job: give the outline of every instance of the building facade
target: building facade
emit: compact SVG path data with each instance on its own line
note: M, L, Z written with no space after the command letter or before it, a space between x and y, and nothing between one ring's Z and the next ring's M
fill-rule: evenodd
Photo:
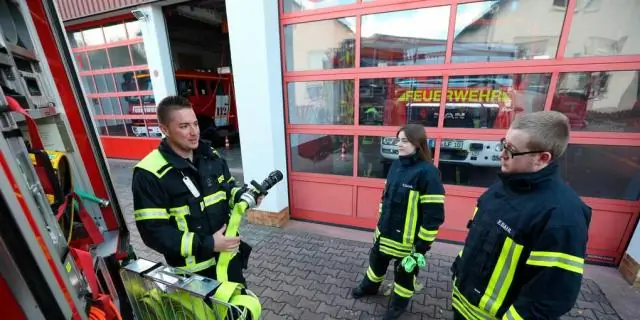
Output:
M426 125L429 145L446 185L446 220L438 238L461 243L466 235L466 225L479 195L495 180L500 167L498 144L516 114L544 110L558 110L571 119L572 133L569 148L559 162L563 177L593 209L588 252L590 261L615 265L622 260L637 225L640 206L640 43L639 0L512 0L490 1L464 0L286 0L274 1L262 0L249 7L241 7L238 0L225 3L245 180L260 179L276 168L286 173L287 184L278 185L259 209L270 212L287 212L296 219L370 229L376 225L378 203L389 164L396 158L395 135L400 125L417 122ZM93 102L95 118L108 157L140 158L158 143L158 138L135 137L134 126L155 120L152 105L146 113L146 103L177 91L161 8L165 2L128 3L125 9L112 7L93 14L118 13L93 19L65 9L65 0L58 0L88 99ZM126 80L142 71L154 75L146 82ZM129 111L135 106L143 110L132 116Z

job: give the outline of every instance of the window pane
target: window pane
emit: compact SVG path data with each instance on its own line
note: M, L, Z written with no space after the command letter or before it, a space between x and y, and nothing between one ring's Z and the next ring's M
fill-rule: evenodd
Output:
M640 71L614 71L612 72L589 72L561 73L553 100L552 109L563 113L570 118L572 130L619 132L640 132Z
M501 75L456 76L449 78L447 94L444 127L473 128L507 129L517 114L523 112L528 113L543 110L550 81L551 74L505 74ZM422 105L417 108L426 108Z
M499 141L448 139L443 139L440 148L439 168L441 172L443 182L446 184L461 185L479 187L487 187L496 181L498 173L501 167L500 160Z
M81 32L67 32L67 35L70 45L72 48L83 47L85 46L84 40Z
M353 176L353 136L347 136L328 135L314 134L293 134L290 136L291 144L291 166L293 171L341 175L346 176Z
M82 86L86 93L96 93L96 90L93 78L92 76L82 76L81 78Z
M97 27L99 28L95 28L82 31L82 35L84 40L84 42L87 46L100 45L105 43L104 38L103 32L101 27Z
M616 146L576 145L570 145L560 161L561 174L571 187L575 189L580 196L594 197L635 201L640 199L640 147Z
M88 99L90 105L93 113L95 115L102 115L102 112L100 104L98 99Z
M145 65L147 64L146 53L145 48L143 43L137 43L139 44L135 44L131 45L131 53L132 57L133 65Z
M122 120L106 120L107 128L108 128L108 132L110 136L127 136L127 133L124 121Z
M361 66L364 67L435 64L444 63L450 11L450 6L428 8L400 11L367 15L362 15Z
M359 138L358 171L358 176L363 177L380 178L385 179L393 160L398 159L398 149L396 145L397 141L396 137L385 137L363 136ZM426 145L430 148L432 156L435 152L434 145L435 145L434 140L429 139Z
M118 103L117 98L99 98L100 101L104 115L121 115L120 107L119 107Z
M129 39L134 39L143 37L142 36L142 34L139 23L138 21L131 21L133 22L128 22L126 23L126 27Z
M184 97L188 97L196 95L195 94L194 89L194 85L193 80L187 79L177 79L176 82L178 90L178 94Z
M86 53L74 53L75 58L77 66L78 67L80 71L86 71L90 70L90 67L88 58Z
M360 79L359 125L376 125L399 126L409 123L420 123L426 126L437 127L437 118L440 102L442 77L423 77L419 78L392 78L370 79Z
M109 93L116 92L113 76L110 74L106 74L102 75L96 75L94 76L96 84L97 89L97 93Z
M344 5L352 4L356 3L356 0L335 0L313 1L284 0L283 1L284 13L299 12L317 9L339 6Z
M640 11L640 1L634 0L583 0L578 2L572 22L565 53L565 57L599 56L630 55L640 53L640 39L637 35L640 28L640 21L637 16Z
M329 81L316 81L288 83L289 122L292 124L324 124L347 125L353 124L354 96L354 80L333 80Z
M103 120L94 120L96 128L97 128L99 134L102 135L108 135L107 129L106 126L107 126L105 121Z
M100 50L91 51L87 52L91 66L92 70L106 69L109 68L109 62L108 62L106 50L102 49L98 49Z
M127 39L127 33L125 28L125 24L119 23L117 24L103 27L104 35L107 43L122 41Z
M566 10L566 8L554 7L552 1L528 0L502 0L500 1L486 1L459 5L457 10L455 28L455 38L453 46L452 62L486 62L537 59L551 59L555 57Z
M130 92L139 90L136 84L135 73L130 71L122 73L115 73L114 75L118 91L121 92ZM150 78L145 78L148 79Z
M121 46L117 47L107 48L112 68L120 67L131 66L131 57L129 53L129 49L128 46Z
M285 36L286 64L288 71L318 70L327 69L349 68L354 67L355 43L355 31L356 19L353 17L344 18L312 22L289 25L285 26L284 31Z

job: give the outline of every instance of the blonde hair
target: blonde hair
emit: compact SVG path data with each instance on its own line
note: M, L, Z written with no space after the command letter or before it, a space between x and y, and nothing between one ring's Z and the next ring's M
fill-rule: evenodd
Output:
M570 126L569 119L562 113L555 111L540 111L538 112L528 113L517 116L515 120L511 123L510 129L521 130L529 135L529 141L527 147L533 151L547 151L552 153L553 158L557 158L563 155L567 147L570 134Z

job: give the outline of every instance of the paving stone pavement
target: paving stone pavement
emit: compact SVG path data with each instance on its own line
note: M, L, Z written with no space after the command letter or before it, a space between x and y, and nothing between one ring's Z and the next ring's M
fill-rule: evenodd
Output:
M356 301L350 297L350 290L362 279L367 266L370 243L339 239L295 230L274 228L249 224L244 220L240 230L242 238L253 247L248 268L245 272L249 288L259 296L263 307L263 319L380 319L388 304L389 297L382 294ZM401 319L452 319L451 298L451 276L449 268L455 257L433 254L428 257L428 268L420 273L419 281L425 285L423 289L415 294L406 313ZM142 243L132 218L132 202L130 190L131 162L109 160L109 162L118 197L132 235L132 244L139 257L151 260L164 262L162 256L147 247ZM597 284L593 280L584 279L576 306L563 319L621 319ZM390 265L382 288L391 283L393 273Z

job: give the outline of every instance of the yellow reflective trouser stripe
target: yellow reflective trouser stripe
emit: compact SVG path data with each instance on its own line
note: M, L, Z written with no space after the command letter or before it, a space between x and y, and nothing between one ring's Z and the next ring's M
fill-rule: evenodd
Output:
M187 206L180 206L182 207L171 208L169 209L169 213L170 215L175 217L177 225L179 230L184 232L188 231L188 226L186 221L185 216L189 214L189 207Z
M507 310L502 319L513 320L524 320L523 317L521 317L513 305Z
M418 197L419 193L415 191L410 191L405 220L403 239L403 244L413 244L414 242L415 232L417 224L417 220L418 216L417 211L417 207Z
M444 195L440 195L434 194L436 195L423 195L419 197L420 203L444 203L445 197Z
M214 296L217 300L225 302L229 302L231 298L236 292L239 286L239 283L231 282L222 282L214 294Z
M422 227L420 227L419 230L418 237L425 241L435 241L436 237L438 233L438 230L429 230Z
M377 283L381 282L384 280L384 276L377 276L374 272L370 266L367 270L366 274L370 281Z
M134 213L134 217L135 221L139 221L157 219L169 219L170 217L166 210L162 208L146 208L148 209L143 209L135 210Z
M580 274L583 274L584 263L584 259L579 257L563 253L557 252L532 251L526 263L526 264L535 266L550 267L555 267Z
M455 285L453 286L452 303L453 307L461 313L466 319L473 320L479 319L480 320L493 320L498 319L493 316L487 313L481 309L471 304L459 291Z
M472 217L473 219L478 211L478 207L475 207Z
M462 257L463 252L464 248L463 248L459 251L458 256L461 257Z
M410 290L405 288L398 284L399 283L394 282L394 292L401 297L406 298L411 298L413 294L413 291Z
M207 207L215 204L226 199L226 195L224 191L219 191L217 192L204 197L203 199L203 203L205 208Z
M510 238L506 238L496 265L484 294L480 300L479 307L495 316L503 303L513 279L523 248L523 246L516 243Z
M182 236L181 243L181 255L184 257L188 257L192 256L192 249L193 245L194 233L192 232L184 232Z
M228 302L232 305L245 307L249 311L251 315L251 319L260 319L261 315L261 305L258 299L252 296L246 295L236 295Z
M384 237L379 237L380 245L380 251L386 254L396 257L404 257L410 254L413 249L413 245L409 244L403 244Z

